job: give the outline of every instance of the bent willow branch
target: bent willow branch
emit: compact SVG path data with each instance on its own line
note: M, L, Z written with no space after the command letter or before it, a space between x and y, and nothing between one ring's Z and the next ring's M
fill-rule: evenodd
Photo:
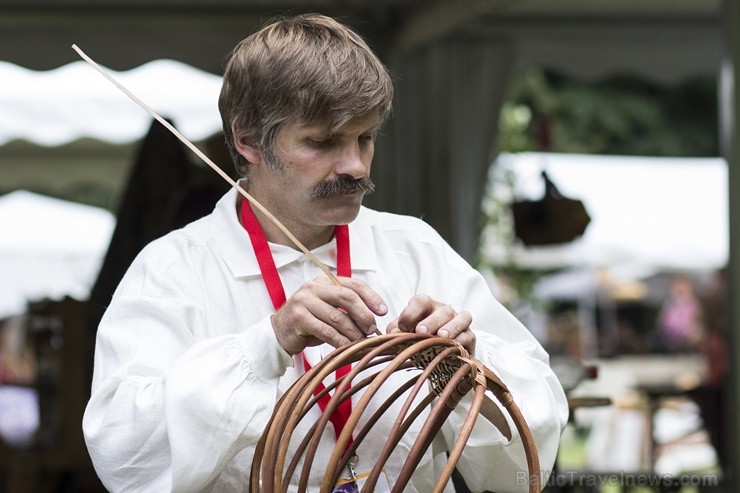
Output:
M472 401L464 422L441 475L437 480L434 492L443 492L462 453L476 420L482 415L496 426L505 437L512 438L504 415L484 392L490 391L508 413L522 438L530 479L529 492L540 492L539 462L535 444L528 426L505 384L490 370L466 352L462 346L450 339L415 333L395 333L372 337L336 349L294 383L280 400L257 448L252 465L250 488L251 493L285 492L297 473L298 491L305 492L312 474L321 475L321 492L330 492L363 441L372 431L379 419L399 400L403 402L390 430L386 443L363 486L363 492L373 491L384 465L404 434L427 406L431 408L392 488L393 493L403 492L412 474L448 416L464 396L472 392ZM347 422L335 445L326 467L312 467L320 439L333 411L343 402L360 392ZM323 395L334 390L328 405L289 457L289 446L296 427ZM370 401L392 374L404 371L411 376L369 416L365 416ZM315 391L326 377L348 363L353 369L320 393ZM373 371L370 375L353 382L357 376ZM297 470L302 458L302 469ZM364 424L359 427L361 417Z

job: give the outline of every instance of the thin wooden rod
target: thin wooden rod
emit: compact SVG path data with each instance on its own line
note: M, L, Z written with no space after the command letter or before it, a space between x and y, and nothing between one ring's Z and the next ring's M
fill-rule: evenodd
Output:
M303 456L310 439L312 438L319 423L316 421L312 425L299 445L293 452L293 457L283 475L283 484L293 476L299 461ZM319 393L315 393L316 389L312 389L314 397L305 405L298 422L299 424L324 395L328 394L340 384L346 376L332 382ZM367 386L377 374L377 372L370 376L366 377L358 383L352 383L352 387L343 395L340 404L346 400L351 399L353 395ZM385 356L381 358L376 358L368 364L366 370L372 367L384 363L393 359L393 356ZM350 450L353 450L360 442L356 438ZM408 368L412 368L411 364L409 364ZM294 412L299 411L294 408Z
M410 479L414 471L418 465L422 457L423 452L427 450L432 441L444 422L452 411L452 406L448 405L450 399L452 398L458 384L462 382L469 374L469 369L463 365L453 374L446 386L442 391L436 404L430 412L410 450L392 489L392 493L401 493ZM467 389L472 389L472 383Z
M349 448L345 453L338 467L340 471L344 469L348 461L355 453L356 449L370 432L378 421L403 394L410 388L418 383L420 375L416 374L410 378L404 383L398 387L398 389L381 404L370 417L363 428L353 437L353 441Z
M369 404L370 401L389 377L403 365L416 353L424 350L435 345L440 338L433 338L423 339L410 346L403 349L378 375L355 404L343 430L337 440L337 443L329 459L330 464L339 463L342 454L360 418ZM325 473L321 488L330 489L332 483L329 475ZM371 352L352 369L353 373L359 370L363 367L364 360L373 353ZM387 342L380 347L388 346ZM342 390L340 386L337 392ZM379 338L373 338L375 341Z
M300 444L293 453L293 458L283 476L284 483L293 476L298 462L303 455L306 448L315 431L318 422L314 422L310 429L306 433L306 435ZM354 394L363 389L377 376L378 372L365 378L358 383L352 383L352 387L343 395L340 404L346 400L351 399ZM319 398L329 392L328 388L318 394L314 394L314 398L306 404L301 416L301 420L305 417L309 410L317 403ZM368 368L377 364L388 361L387 357L383 357L372 361ZM341 382L343 377L329 385L332 389ZM357 437L353 442L353 446L360 443ZM353 450L351 446L349 450Z
M396 355L372 380L359 401L352 406L352 411L337 440L331 457L327 463L332 464L339 464L344 451L348 448L348 445L360 414L364 412L368 396L374 395L379 384L377 382L379 378L384 381L392 370L388 369L396 368L404 363ZM337 388L328 403L320 419L321 424L327 422L330 416L339 405L342 395L359 372L363 371L373 359L380 355L384 355L393 350L395 343L394 339L381 336L368 339L374 347L369 351L355 353L360 354L366 353L362 357L342 379L341 383ZM306 456L313 460L319 444L320 436L315 435L306 452ZM331 491L331 485L326 484L330 473L328 468L322 482L322 491ZM311 472L304 466L301 476L301 481ZM362 340L359 344L366 343Z
M523 443L530 476L529 479L530 493L536 493L540 491L541 487L539 456L538 456L534 439L521 411L514 401L513 397L507 388L496 374L488 368L481 364L481 368L488 384L488 389L492 391L499 401L507 411L514 422L521 439Z
M449 452L449 456L444 468L437 481L434 492L439 493L443 491L449 481L467 443L480 412L481 407L486 389L485 385L476 380L473 399L465 420L454 445Z
M395 421L388 434L388 438L384 447L378 455L377 461L365 483L368 488L372 491L376 484L383 467L412 422L413 422L421 411L423 407L419 406L409 415L408 413L422 386L430 377L431 373L435 370L439 363L456 352L459 352L459 347L451 346L438 353L422 372L417 383L407 398L400 410ZM429 397L423 401L424 407L432 401ZM429 396L433 397L437 395L435 391L431 391Z
M334 284L340 285L339 279L309 250L269 211L209 158L196 146L179 132L176 128L158 114L150 107L119 82L103 68L82 51L77 45L73 43L72 47L81 57L127 96L166 128L199 157L228 183L233 187L246 199L261 212L277 227L284 233L297 248L307 255L310 260L321 269Z

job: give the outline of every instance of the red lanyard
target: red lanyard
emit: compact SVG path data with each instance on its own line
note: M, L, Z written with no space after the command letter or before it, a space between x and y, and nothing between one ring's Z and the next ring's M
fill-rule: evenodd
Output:
M243 200L240 211L241 221L248 234L254 250L263 279L275 310L279 309L287 301L284 289L264 232L256 218L248 200ZM348 225L336 225L334 231L337 247L337 275L343 277L351 277L351 266ZM334 428L337 440L351 413L351 399L347 399L329 416ZM350 371L352 365L346 365L336 370L334 377L338 380ZM326 408L331 397L327 392L319 399L318 404L323 412ZM302 356L305 371L309 371L311 367L303 354ZM313 395L317 395L325 389L322 383L315 390ZM352 442L351 437L348 447Z

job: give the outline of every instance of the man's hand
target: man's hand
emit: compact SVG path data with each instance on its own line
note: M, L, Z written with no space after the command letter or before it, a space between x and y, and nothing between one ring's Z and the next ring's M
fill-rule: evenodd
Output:
M270 318L279 344L290 354L295 354L307 347L327 343L336 347L364 338L376 330L375 314L381 316L387 314L387 307L380 296L363 281L352 278L338 278L342 286L335 285L324 275L306 283Z
M386 331L390 333L398 331L424 333L451 339L459 343L472 355L475 349L476 341L475 335L470 328L472 317L468 312L457 312L451 307L434 300L426 295L419 294L413 297L397 319L388 324Z

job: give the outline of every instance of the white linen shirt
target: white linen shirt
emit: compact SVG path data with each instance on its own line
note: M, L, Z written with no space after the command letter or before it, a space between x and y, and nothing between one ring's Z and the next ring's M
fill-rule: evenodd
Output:
M220 492L247 491L252 456L278 399L304 371L300 354L292 357L278 344L269 319L274 311L247 234L237 219L237 191L232 189L221 199L211 214L151 243L138 255L119 285L100 324L97 335L91 398L83 419L83 430L90 456L102 482L110 491L215 491ZM523 414L536 441L542 469L551 468L568 411L565 396L548 363L548 355L526 329L494 299L484 280L430 227L419 219L362 209L357 219L349 225L353 277L364 280L381 295L390 310L376 321L381 330L399 314L411 297L419 292L471 314L478 343L475 356L504 380ZM478 420L458 466L472 491L527 491L526 464L522 443L507 414L514 436L510 442L483 417ZM464 408L452 412L441 433L446 446L438 438L424 455L405 492L430 492L446 461L445 449L451 446L465 417ZM302 252L278 244L269 244L287 296L322 273ZM383 446L387 433L373 431L359 447L357 473L371 470L373 457ZM413 442L413 437L402 439L385 467L392 485ZM334 444L333 428L329 425L315 458L314 467L327 462ZM336 248L334 240L312 252L332 270L336 265ZM313 365L334 348L324 345L304 350L307 360ZM381 404L394 389L385 384L376 398ZM309 425L301 423L294 434L303 437ZM389 428L396 414L389 411L383 423ZM310 491L319 491L315 482Z

